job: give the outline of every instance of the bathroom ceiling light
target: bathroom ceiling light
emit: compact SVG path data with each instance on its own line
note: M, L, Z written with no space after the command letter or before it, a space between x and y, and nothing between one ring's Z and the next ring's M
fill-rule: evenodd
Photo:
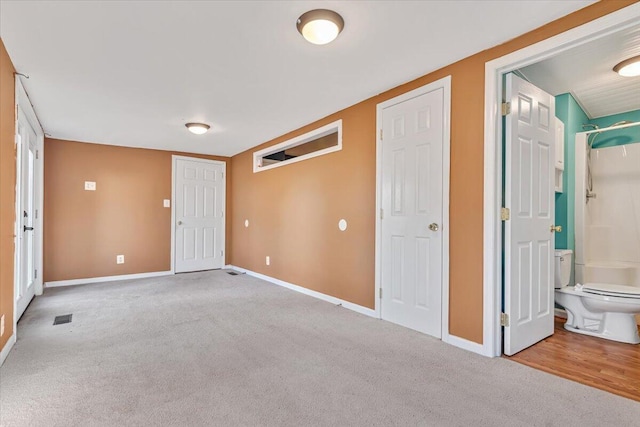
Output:
M206 133L210 128L210 126L206 124L202 123L186 123L186 125L185 125L189 131L195 134L200 135Z
M306 40L314 44L321 45L329 43L335 39L344 28L344 20L339 14L333 11L324 9L317 9L306 12L298 18L296 26L298 30Z
M617 72L620 75L626 77L634 77L640 75L640 55L627 59L621 62L614 66L613 71Z

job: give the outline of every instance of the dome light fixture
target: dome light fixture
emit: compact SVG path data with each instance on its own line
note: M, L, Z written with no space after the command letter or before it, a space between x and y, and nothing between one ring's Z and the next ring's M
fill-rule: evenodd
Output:
M200 135L205 133L210 129L209 125L202 123L198 123L193 122L189 123L186 123L185 125L189 131L193 133L193 134Z
M333 11L325 9L315 9L305 13L298 18L296 26L301 35L309 42L318 45L323 45L329 43L335 39L344 28L344 20L339 14Z
M621 62L614 66L613 71L617 72L620 76L627 77L634 77L640 75L640 55L632 57Z

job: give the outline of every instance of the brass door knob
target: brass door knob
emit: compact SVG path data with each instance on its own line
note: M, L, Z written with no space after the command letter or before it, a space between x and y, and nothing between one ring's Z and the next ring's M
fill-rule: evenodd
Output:
M550 231L553 232L562 232L562 226L557 226L551 225L550 227Z
M438 224L434 223L433 223L429 225L429 229L433 231L438 231L439 227Z

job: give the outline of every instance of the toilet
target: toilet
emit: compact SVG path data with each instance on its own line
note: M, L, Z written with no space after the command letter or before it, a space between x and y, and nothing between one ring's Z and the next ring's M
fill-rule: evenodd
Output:
M569 287L573 252L569 250L555 250L555 302L565 308L567 315L567 321L563 327L569 331L632 344L639 344L640 340L635 315L640 313L640 287L605 283L587 283Z

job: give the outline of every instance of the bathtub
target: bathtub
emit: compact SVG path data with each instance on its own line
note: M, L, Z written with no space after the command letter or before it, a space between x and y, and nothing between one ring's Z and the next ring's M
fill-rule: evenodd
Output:
M640 287L640 265L636 263L631 263L615 261L590 261L585 264L576 263L575 269L576 283L608 283L635 286Z

